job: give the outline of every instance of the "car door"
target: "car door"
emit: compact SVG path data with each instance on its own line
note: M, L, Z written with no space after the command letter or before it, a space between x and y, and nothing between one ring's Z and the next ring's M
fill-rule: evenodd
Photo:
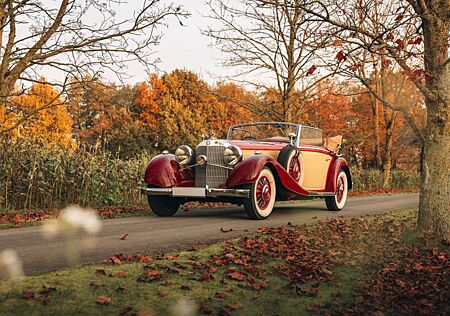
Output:
M327 150L323 148L323 131L312 127L302 126L300 136L300 150L303 167L303 172L301 186L308 191L321 191L325 190L327 179L328 170L332 160L332 155Z

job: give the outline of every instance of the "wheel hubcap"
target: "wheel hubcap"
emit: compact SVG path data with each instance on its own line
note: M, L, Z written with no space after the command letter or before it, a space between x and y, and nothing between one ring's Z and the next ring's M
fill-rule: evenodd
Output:
M256 189L256 200L258 205L260 209L264 210L265 209L269 206L271 198L271 187L269 179L265 176L262 176L258 181Z
M294 156L291 160L289 164L289 173L294 180L299 181L300 177L300 162L298 158L298 156Z
M340 178L339 176L337 186L338 187L336 195L338 204L339 203L341 203L344 196L345 187L344 186L344 182L341 176Z

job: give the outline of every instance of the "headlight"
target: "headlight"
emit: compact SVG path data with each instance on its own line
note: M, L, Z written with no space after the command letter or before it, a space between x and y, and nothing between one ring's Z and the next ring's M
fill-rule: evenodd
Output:
M193 155L193 151L190 147L186 145L181 145L183 146L178 147L175 152L175 156L177 161L180 165L187 165L191 162Z
M204 155L199 155L196 159L197 164L201 166L204 166L205 165L207 161L207 157Z
M242 151L239 147L232 145L228 147L227 147L224 152L224 160L226 164L233 166L237 164L241 159L243 155L242 152Z

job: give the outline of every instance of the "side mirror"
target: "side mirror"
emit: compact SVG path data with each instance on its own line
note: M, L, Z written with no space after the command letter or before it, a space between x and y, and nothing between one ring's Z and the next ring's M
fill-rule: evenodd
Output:
M294 146L296 137L296 133L291 133L293 132L289 133L288 138L289 136L290 143L293 147Z

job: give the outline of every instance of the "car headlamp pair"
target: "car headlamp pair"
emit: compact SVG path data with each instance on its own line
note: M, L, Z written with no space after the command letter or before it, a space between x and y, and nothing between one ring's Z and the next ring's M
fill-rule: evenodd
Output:
M238 146L230 145L225 149L224 154L224 161L227 165L231 166L235 165L242 159L243 155L242 151ZM194 154L193 150L187 145L182 145L176 149L175 154L176 160L180 165L185 166L189 165L192 161ZM207 163L207 157L204 155L199 155L196 160L197 164L202 166Z

